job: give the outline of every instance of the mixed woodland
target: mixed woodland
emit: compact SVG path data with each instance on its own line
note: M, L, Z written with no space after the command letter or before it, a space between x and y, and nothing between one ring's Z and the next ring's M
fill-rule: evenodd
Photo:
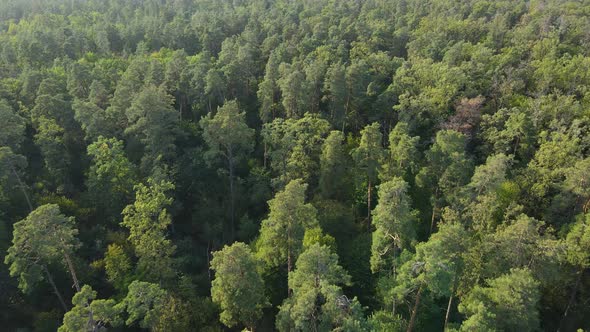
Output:
M585 0L5 0L0 1L0 323L4 331L424 331L590 331L590 4Z

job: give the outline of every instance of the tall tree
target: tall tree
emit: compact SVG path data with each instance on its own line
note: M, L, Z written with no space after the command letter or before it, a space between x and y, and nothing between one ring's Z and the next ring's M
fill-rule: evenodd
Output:
M127 206L123 211L123 220L121 225L129 229L130 233L128 238L135 248L135 252L138 257L137 270L139 274L152 281L159 282L169 281L175 274L172 256L176 248L166 236L167 230L171 223L171 217L166 209L172 202L172 198L167 197L167 192L175 187L169 182L165 181L159 182L149 179L148 186L141 184L135 186L136 196L135 202Z
M342 328L347 320L358 320L361 313L359 304L355 297L351 302L342 292L341 286L350 285L350 276L338 263L338 256L327 247L316 243L301 254L297 261L295 270L289 273L289 287L293 289L293 296L284 301L277 316L276 324L279 331L299 330L304 331L327 331Z
M505 190L507 175L512 159L504 154L496 154L488 157L485 164L476 167L470 183L465 187L466 195L465 200L467 200L466 204L466 216L471 219L472 226L475 230L486 232L493 231L498 223L501 222L504 215L504 211L511 202L504 202L500 194Z
M66 264L76 290L80 292L80 287L73 262L72 255L79 245L77 237L78 231L75 226L74 217L66 217L61 213L58 205L52 204L47 204L37 208L24 219L13 225L13 245L8 249L5 263L10 265L10 276L18 276L20 288L25 292L29 292L35 283L42 279L42 272L45 274L63 308L67 312L67 307L60 292L57 287L48 268L52 263L60 261Z
M325 140L320 157L320 170L319 187L322 194L326 199L336 199L345 200L350 197L346 194L350 192L349 188L351 184L349 180L351 163L350 158L346 150L344 133L337 131L332 131Z
M386 152L386 156L381 175L382 180L385 181L394 177L402 177L407 180L408 176L416 173L418 166L418 146L419 136L410 137L408 124L404 122L399 122L389 134L389 146Z
M221 306L222 311L220 317L221 322L230 328L238 324L246 326L252 332L256 326L257 321L262 317L262 311L268 304L267 300L264 294L264 286L263 281L257 270L257 262L250 248L245 243L237 242L230 246L226 246L221 250L213 253L213 258L211 261L211 267L215 272L215 278L212 282L211 292L213 301Z
M408 184L398 177L379 185L379 202L372 212L373 216L373 223L375 227L372 238L371 259L371 268L375 273L383 267L387 269L389 266L382 266L390 260L389 256L395 257L396 252L401 250L410 248L416 237L416 231L417 221L416 212L411 209L411 201L408 195Z
M563 314L560 326L567 318L571 308L573 306L576 299L576 295L579 290L585 273L590 266L590 228L588 225L590 218L590 214L586 214L585 216L580 216L568 233L565 240L566 248L566 260L575 268L576 274L575 283L571 291L571 294Z
M144 146L144 152L142 160L142 170L147 174L153 172L155 167L161 167L174 161L175 151L175 147L174 143L176 134L178 130L178 117L176 112L172 106L173 100L171 96L167 94L163 87L157 87L152 85L148 85L134 98L130 108L126 110L127 119L129 123L128 127L125 129L125 133L137 138Z
M375 123L366 126L361 132L361 139L358 147L352 150L351 154L355 162L356 166L362 173L361 181L366 182L367 188L367 220L370 224L371 219L372 201L372 189L377 179L378 175L385 152L382 145L382 135L379 123Z
M423 270L423 277L428 287L435 295L447 297L449 298L445 316L444 329L446 330L454 298L464 266L464 254L470 246L470 234L466 231L462 225L457 222L445 222L440 224L438 232L434 233L427 242L423 242L416 246L416 260L424 263Z
M363 111L368 103L367 98L367 89L370 82L370 73L368 65L364 59L354 59L350 65L346 69L346 96L344 120L342 130L344 131L347 124L355 128L360 129L359 118L363 116ZM349 121L351 119L358 119L355 122Z
M426 152L427 165L420 170L416 177L417 184L431 192L431 196L432 212L430 230L432 232L436 225L436 221L440 211L444 203L448 203L457 198L458 189L468 181L471 170L471 163L465 152L466 138L464 134L451 130L442 130L437 133L435 141L431 148Z
M8 147L0 146L0 203L11 195L17 186L23 195L30 211L32 211L33 207L31 199L27 191L27 187L21 175L22 171L27 167L27 161L24 156L16 154Z
M128 292L125 298L116 306L116 310L121 312L125 311L128 315L125 324L131 327L138 321L141 328L154 330L160 321L165 310L169 300L169 296L168 292L157 284L135 280L128 286Z
M0 146L5 146L11 148L14 152L18 152L25 138L24 134L25 128L25 119L16 113L5 99L0 99Z
M35 136L35 142L40 150L44 160L44 164L50 183L60 192L71 191L70 167L72 162L65 143L65 129L58 124L55 120L42 117L38 121L38 130Z
M308 102L309 88L305 79L304 73L302 72L298 63L292 64L282 63L279 68L280 77L277 82L281 90L282 102L287 118L297 119L305 113L309 104Z
M126 157L123 148L123 142L114 138L108 139L100 136L97 141L88 146L87 150L88 156L92 158L92 164L88 172L88 176L86 184L92 200L95 202L98 214L113 222L118 219L122 210L133 194L133 187L135 183L136 175L136 171L135 167Z
M345 119L345 110L347 94L346 75L345 67L340 63L335 63L330 66L327 71L324 83L324 98L328 103L331 121L338 128L343 128Z
M279 74L279 61L280 56L278 51L273 51L270 55L265 68L265 75L258 87L257 97L261 104L260 111L260 118L264 124L271 122L280 115L281 106L280 101L280 89L278 84Z
M107 117L116 130L116 137L121 138L124 130L128 127L129 116L126 115L127 110L131 107L134 99L145 85L147 70L149 64L146 58L142 56L137 56L129 64L124 73L118 81L110 106L106 109Z
M8 192L13 186L9 184L15 179L27 202L30 210L32 210L32 204L26 189L24 181L19 173L19 169L25 168L27 161L24 156L18 154L25 139L25 119L13 111L9 104L4 99L0 99L0 165L2 165L0 173L0 192Z
M245 120L245 113L240 111L236 100L228 101L222 106L218 108L217 112L214 116L210 113L208 116L201 119L200 125L203 130L203 136L210 149L209 156L214 158L220 156L225 159L229 177L230 207L230 230L231 238L233 241L235 230L235 202L236 198L235 189L235 173L236 163L245 156L251 153L254 146L254 130L248 127Z
M269 266L276 267L287 265L287 271L291 273L293 264L301 252L305 230L318 226L316 209L309 203L305 203L305 192L307 188L307 184L300 180L293 180L287 184L283 191L277 193L273 199L269 201L269 213L268 218L262 221L260 232L260 236L257 244L258 254L260 258L266 262Z

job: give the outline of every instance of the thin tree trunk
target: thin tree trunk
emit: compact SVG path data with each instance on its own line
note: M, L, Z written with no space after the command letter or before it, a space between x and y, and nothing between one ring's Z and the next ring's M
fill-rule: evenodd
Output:
M396 259L396 251L394 246L393 251L393 259L392 274L393 276L392 280L396 281L396 263L395 265ZM392 304L392 316L395 317L396 309L396 301L395 297L393 297Z
M14 175L18 182L22 192L23 192L24 195L29 208L32 213L33 209L33 208L29 197L25 189L24 184L21 180L12 163L13 162L9 160L9 162L8 162Z
M432 233L434 228L435 220L435 215L437 207L436 200L433 205L433 208L431 218L430 233Z
M437 187L435 191L431 218L430 233L432 233L434 229L435 225L436 214L437 208L438 194L439 188Z
M449 322L449 314L451 311L451 306L453 302L453 294L451 294L451 296L449 298L449 304L447 306L447 313L445 315L445 324L444 331L448 330L447 329L447 325Z
M513 155L516 155L517 149L519 145L520 141L520 136L517 136L513 151Z
M348 112L350 100L350 93L347 97L347 101L346 102L343 116L342 121L342 132L344 133L345 126L346 122L346 119Z
M230 226L230 232L231 236L230 240L233 241L235 232L235 200L234 177L234 173L233 156L231 150L229 150L228 153L229 175L230 189L230 214L231 212L230 221L231 221Z
M268 150L267 143L268 142L264 141L264 147L263 164L263 168L266 169L267 165L267 156Z
M450 314L450 311L452 306L452 302L454 295L455 291L456 293L457 283L457 276L455 275L453 283L453 288L449 299L447 308L445 316L444 327L444 331L446 331Z
M287 231L287 265L288 275L292 270L292 259L291 255L292 255L290 242L291 238L291 228L289 223ZM291 297L292 293L291 289L288 284L288 297Z
M567 317L568 314L570 309L573 304L574 303L576 294L581 282L584 271L582 270L578 272L578 275L576 279L576 282L573 289L569 300L563 315L561 319L558 331L561 330L561 327Z
M64 257L66 261L68 268L74 283L73 287L74 286L77 292L80 292L81 289L79 283L73 264L69 255L65 249L64 251Z
M367 215L368 225L372 224L371 223L371 203L372 185L370 179L368 181L368 192L367 205L368 203L367 209L368 207Z
M55 283L51 274L47 268L47 267L43 265L41 266L47 277L48 282L49 282L52 287L55 294L57 296L60 303L65 312L68 312L68 308L64 300Z
M413 308L409 324L407 330L407 332L411 332L413 330L415 323L415 321L417 314L418 307L420 303L421 296L422 290L422 285L421 285L418 290L415 300L414 308Z
M183 104L184 102L183 103L183 98L182 96L178 99L180 99L179 112L179 120L182 121Z

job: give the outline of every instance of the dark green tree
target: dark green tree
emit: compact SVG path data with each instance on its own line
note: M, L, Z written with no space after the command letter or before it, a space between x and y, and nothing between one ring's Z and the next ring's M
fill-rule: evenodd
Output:
M237 102L233 101L227 101L223 106L219 107L214 116L210 113L208 116L201 119L200 125L203 130L203 136L210 149L208 153L210 157L215 158L219 156L224 159L228 171L230 200L230 229L231 239L234 239L235 227L235 209L236 191L235 176L236 165L240 160L252 152L254 145L254 130L248 127L245 121L245 113L239 110Z

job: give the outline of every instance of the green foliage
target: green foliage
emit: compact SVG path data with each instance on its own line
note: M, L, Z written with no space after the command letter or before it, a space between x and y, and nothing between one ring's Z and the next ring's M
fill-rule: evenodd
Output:
M175 246L166 236L167 230L171 223L171 217L165 208L172 203L172 199L167 196L167 192L175 187L169 182L163 181L158 183L150 179L149 186L140 184L135 187L136 199L134 203L126 207L123 211L123 220L121 225L129 229L129 240L133 245L138 258L137 269L138 273L150 280L162 282L170 280L175 275L172 256L175 250Z
M364 177L370 183L376 181L378 173L381 167L381 163L385 152L382 146L382 136L380 126L378 123L374 123L364 128L361 132L361 139L358 147L351 152L353 158L356 166Z
M235 171L237 162L245 156L252 152L254 144L254 130L248 127L245 121L245 113L240 111L236 100L226 102L223 106L219 108L214 116L210 113L200 121L200 125L203 130L203 137L210 149L207 153L208 158L214 159L218 156L223 158L226 164L228 170L231 206L230 210L231 218L231 229L232 239L234 234L235 202L236 183L234 183L236 178Z
M88 146L87 151L93 162L88 173L87 185L89 194L91 198L95 203L99 213L114 222L119 219L119 215L125 204L131 198L136 177L136 173L135 166L129 162L125 155L123 148L123 142L114 138L108 139L100 136L97 141Z
M349 180L350 174L350 161L344 144L345 140L343 132L337 131L332 131L326 139L324 143L320 157L320 168L319 185L322 196L328 199L333 198L333 199L346 200L348 197L347 193L350 191L351 184Z
M426 153L427 164L420 171L416 176L416 182L418 186L428 190L431 194L430 199L432 205L431 230L433 229L440 211L441 207L458 199L459 188L467 183L471 170L471 162L465 152L466 142L466 136L454 130L442 130L437 132L435 142Z
M88 285L84 285L80 292L76 293L72 299L74 306L71 310L64 315L63 324L58 330L58 332L67 332L94 331L108 325L117 326L123 323L119 317L120 313L115 301L111 299L107 300L96 300L97 293Z
M24 219L14 224L12 245L7 251L5 263L10 265L10 275L19 278L19 288L28 293L42 277L42 272L47 271L47 266L55 262L65 262L66 256L71 254L78 248L79 244L77 237L78 231L75 226L74 218L64 216L56 204L48 204L39 207L33 211Z
M131 261L127 254L121 246L116 244L112 244L108 246L104 259L104 265L107 276L107 280L115 286L119 290L123 290L127 289L129 276L132 268Z
M511 195L511 189L506 181L507 171L510 165L511 159L502 153L488 157L485 164L476 167L470 183L466 186L469 203L466 204L467 216L471 218L473 228L483 232L494 230L496 226L502 219L508 204L514 202L512 197L503 198L502 195Z
M325 246L336 252L336 243L334 237L327 234L323 234L322 230L319 226L310 229L306 229L303 240L303 252L315 244L318 244L322 246Z
M10 147L14 151L18 151L24 140L25 119L13 111L10 105L4 99L0 99L0 146Z
M218 108L214 116L211 113L199 122L203 130L203 136L210 148L210 152L212 156L220 155L229 160L230 165L234 161L233 158L238 158L240 153L246 154L250 153L253 147L253 137L254 131L248 127L245 121L245 112L240 112L236 100L225 102L224 106Z
M310 182L318 172L320 165L320 157L322 145L324 138L328 135L330 126L326 120L322 119L315 115L306 112L304 117L298 120L290 119L284 120L280 118L264 125L262 131L263 140L267 147L266 153L271 161L271 167L277 177L273 179L273 185L277 188L281 188L290 181L300 178Z
M57 187L61 191L65 190L64 186L70 184L68 173L71 162L69 155L66 154L66 149L64 137L65 129L60 126L54 119L40 118L39 123L38 132L35 136L35 142L39 147L43 156L45 167L53 185Z
M138 281L133 281L129 286L129 290L125 298L116 306L116 310L125 311L128 317L125 321L126 326L132 326L137 323L143 328L148 329L154 329L159 322L167 304L168 298L168 293L158 285L153 283Z
M295 270L289 273L289 285L294 294L281 305L276 324L278 330L285 331L293 329L298 330L314 330L321 331L337 329L346 325L348 320L358 320L361 313L356 298L351 301L341 292L340 286L350 283L350 277L338 264L338 258L336 254L330 251L329 247L315 244L301 254L297 261Z
M577 222L573 226L567 235L566 239L567 259L569 263L581 269L586 269L590 264L590 252L588 249L590 245L590 231L587 224L590 217L586 214L585 218L579 218Z
M418 151L417 146L419 137L410 137L407 123L403 122L399 122L389 134L389 147L381 175L382 180L388 180L394 177L405 177L409 174L413 174L417 171L418 163Z
M226 247L219 251L214 253L211 262L211 267L215 272L215 278L212 282L212 288L211 292L213 301L221 306L222 311L220 317L221 322L230 327L237 325L243 325L251 329L255 329L256 323L262 316L262 311L268 304L267 300L264 294L264 285L261 277L257 271L257 262L249 247L243 243L238 242Z
M470 234L465 230L461 224L454 222L445 222L440 224L438 232L434 233L429 240L416 246L416 260L424 263L423 268L423 278L428 287L434 294L439 296L450 297L454 296L458 283L464 267L464 252L470 247L471 241Z
M158 88L152 85L144 88L134 97L130 107L126 111L127 120L129 124L124 133L137 138L143 144L145 151L142 160L142 168L146 173L151 171L157 166L162 166L171 160L174 155L175 146L174 143L177 131L178 115L172 106L172 99L163 88Z
M372 212L375 231L373 232L371 253L371 268L373 272L377 272L382 268L388 269L385 263L389 260L391 256L395 257L395 252L410 248L415 240L416 235L417 221L416 214L411 208L411 201L408 195L408 184L400 178L396 177L389 181L382 183L378 188L380 201Z
M306 230L317 227L318 223L316 215L316 209L309 203L305 203L305 192L308 186L300 180L293 180L286 185L284 190L277 193L273 199L269 201L269 213L268 218L262 221L260 232L260 236L257 243L257 254L269 267L277 267L287 265L289 271L291 271L292 265L302 251L304 235Z
M87 318L90 310L111 310L113 298L120 320L132 319L124 329L149 329L155 331L222 331L220 317L235 328L280 329L353 331L508 330L589 330L586 223L590 203L590 82L589 3L585 1L394 0L236 1L192 0L134 1L69 0L13 0L0 3L0 248L9 248L6 266L0 266L0 319L5 330L56 330L61 322L69 330L116 328L117 322L105 323ZM242 288L228 282L226 296L241 304L229 308L212 302L210 283L233 275L210 271L212 254L237 240L250 242L240 251L255 281ZM316 287L311 264L298 283L287 288L296 260L309 251L333 267L331 255L338 254L351 277ZM72 280L80 304L68 309ZM49 229L56 223L63 230L65 245ZM265 305L254 306L241 296L247 294ZM524 269L536 280L535 288L522 273ZM96 290L79 288L81 280ZM254 269L253 255L263 263ZM144 288L153 296L141 299Z
M537 330L539 326L539 315L537 309L540 299L539 284L527 269L513 269L509 273L489 281L489 286L485 287L476 286L459 305L459 310L468 317L461 326L461 330L467 331L478 330L484 331L497 330Z

